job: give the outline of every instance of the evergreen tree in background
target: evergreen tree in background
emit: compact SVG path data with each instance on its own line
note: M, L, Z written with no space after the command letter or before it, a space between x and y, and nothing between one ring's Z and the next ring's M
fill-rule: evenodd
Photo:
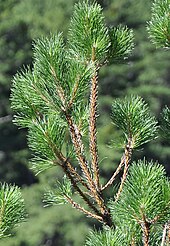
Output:
M148 106L142 98L134 95L115 100L112 106L112 122L120 130L119 147L124 149L119 165L105 184L101 182L100 171L101 167L98 152L97 134L98 78L100 68L108 62L112 63L126 58L133 48L133 33L126 27L122 26L106 28L100 5L94 3L89 6L88 2L76 4L69 30L67 43L63 42L62 34L52 35L48 38L39 39L34 45L34 52L33 69L27 68L15 75L12 90L12 106L17 112L15 123L22 127L28 128L28 143L34 154L31 162L33 170L38 174L54 166L60 168L63 172L63 182L57 182L55 189L46 193L44 201L50 204L63 204L68 203L85 214L103 223L106 227L105 231L97 234L92 233L86 245L98 245L99 241L103 245L156 245L169 243L168 233L170 210L169 181L165 176L164 168L160 165L152 162L148 163L145 159L131 164L131 160L134 149L157 138L158 122L151 114ZM153 32L154 26L160 32L155 22L159 16L164 17L165 10L169 9L169 0L163 9L156 6L162 6L162 1L155 1L153 8L153 13L158 12L158 15L154 15L148 27L152 39L157 36L157 32ZM108 203L104 196L105 190L110 186L123 168L121 181L113 200ZM167 106L163 112L164 132L169 128L169 110ZM169 15L165 15L167 23L161 30L169 29ZM169 38L169 36L162 35L162 39ZM160 43L160 36L158 40L154 41ZM167 39L164 44L168 45ZM83 200L84 204L79 199Z

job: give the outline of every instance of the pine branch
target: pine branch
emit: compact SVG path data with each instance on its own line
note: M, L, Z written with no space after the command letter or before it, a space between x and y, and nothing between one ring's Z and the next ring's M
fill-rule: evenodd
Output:
M90 208L92 208L95 213L100 216L101 215L100 213L93 204L90 200L89 197L88 199L84 192L82 192L82 190L78 187L77 183L74 178L73 178L71 174L67 168L66 164L67 162L67 160L63 159L63 161L61 156L62 163L62 167L64 171L70 180L73 186L83 199L85 202L89 207Z
M83 179L75 170L72 165L68 160L68 158L65 163L67 166L67 168L71 174L75 179L76 181L80 183L88 190L90 190L87 184Z
M81 140L81 135L78 128L77 127L73 122L73 121L70 115L66 112L65 111L65 116L69 126L71 137L76 153L78 161L80 165L82 172L84 175L87 181L89 188L90 189L92 193L94 193L93 191L94 187L94 183L91 177L90 172L87 161L86 160L83 151L84 153L84 147Z
M115 125L120 129L121 129L124 135L124 140L127 144L129 140L130 138L131 140L131 146L132 148L136 148L156 138L157 136L157 130L158 128L156 119L151 114L149 110L148 106L141 97L132 95L130 97L126 97L123 99L116 99L113 104L112 107L112 120Z
M88 187L91 192L92 197L94 198L99 207L103 217L104 222L110 224L112 223L111 220L109 212L106 207L103 199L96 189L96 187L91 177L90 172L88 168L87 162L82 152L83 149L81 143L79 132L73 123L72 119L66 112L66 118L69 125L73 143L75 147L75 149L77 156L79 162L83 173L85 175L88 185Z
M108 57L109 61L114 63L121 60L127 59L127 58L131 53L134 47L133 38L134 40L133 31L129 29L125 26L120 25L116 27L109 27L109 32L110 44L108 53Z

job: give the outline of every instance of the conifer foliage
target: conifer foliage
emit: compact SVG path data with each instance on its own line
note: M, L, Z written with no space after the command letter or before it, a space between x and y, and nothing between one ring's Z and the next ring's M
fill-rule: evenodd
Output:
M13 230L13 227L19 223L20 223L25 220L26 216L26 212L25 207L24 200L22 197L20 189L16 186L14 186L6 184L0 184L0 238L2 238L10 235L11 231L12 228Z
M158 124L154 116L150 113L149 108L142 98L135 96L128 97L113 101L111 120L122 132L123 136L122 147L124 151L117 168L110 177L106 184L101 184L97 137L98 97L98 90L99 82L98 77L100 68L108 63L126 59L133 49L133 32L126 27L120 26L107 28L100 4L86 2L76 4L70 24L67 41L65 42L61 33L37 40L34 44L34 55L33 68L25 68L14 77L11 96L12 106L16 113L14 121L20 127L28 128L28 144L33 153L33 157L31 161L32 168L37 174L55 166L63 170L63 182L57 181L56 188L46 193L44 200L46 204L63 204L68 203L81 212L103 223L105 232L92 232L86 245L140 245L154 245L162 240L163 244L167 240L166 235L170 211L169 181L165 177L165 172L162 166L144 161L131 164L131 160L134 149L141 146L157 137ZM121 181L114 199L108 203L104 198L104 191L114 183L116 176L122 172ZM78 195L85 203L79 201ZM165 233L165 238L160 236Z
M148 29L150 36L151 40L157 47L161 47L168 48L170 47L170 6L170 0L154 0L153 6L152 9L152 17L149 23L148 24Z

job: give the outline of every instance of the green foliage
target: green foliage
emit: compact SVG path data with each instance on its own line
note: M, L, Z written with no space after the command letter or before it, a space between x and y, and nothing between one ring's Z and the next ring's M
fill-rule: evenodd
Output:
M63 177L63 181L61 184L58 180L53 190L51 189L47 192L45 193L44 197L44 201L47 206L52 205L59 205L68 203L67 198L70 198L72 195L72 186L70 180L65 176Z
M55 175L54 170L49 170L45 172L47 176L45 180L40 183L35 184L29 187L23 187L22 192L24 198L26 209L29 215L28 219L20 226L15 228L14 232L14 236L6 238L0 240L0 246L23 246L23 244L26 246L44 246L50 244L55 246L56 245L65 246L69 244L71 245L78 246L83 245L84 241L89 229L89 226L86 222L82 213L79 213L68 205L60 206L55 206L43 207L42 201L44 190L51 179L55 179ZM75 225L78 225L79 233L75 229ZM52 174L51 176L50 171Z
M122 245L123 246L122 242L121 235L113 230L114 229L104 228L104 231L90 231L90 232L86 241L86 246L118 246Z
M170 46L170 20L169 16L170 12L170 1L168 0L154 0L154 2L152 8L152 17L148 24L148 29L152 42L158 47L162 47L169 48Z
M75 5L75 10L72 18L68 41L69 45L68 50L64 43L62 35L52 35L48 38L42 38L34 43L34 51L33 72L29 68L22 71L15 76L13 81L11 101L12 101L12 107L17 113L15 117L15 122L22 127L29 127L29 133L28 139L30 148L34 151L36 155L33 159L33 169L38 173L52 166L53 161L62 147L68 127L66 121L65 115L71 114L82 136L88 128L88 118L89 110L88 101L85 99L87 94L91 78L95 70L95 66L91 62L87 64L76 59L72 52L73 51L81 56L84 60L93 60L92 56L94 51L95 59L99 63L106 58L105 56L108 50L109 43L107 31L104 22L104 18L101 12L101 7L97 4L90 5L85 3ZM118 27L115 34L118 38L116 42L125 45L123 53L129 53L129 47L128 43L123 43L128 33L127 28L122 28ZM121 49L114 56L115 59L120 57ZM86 34L87 41L84 37L84 32L88 32ZM82 47L77 42L82 43ZM133 36L129 35L129 39ZM88 50L84 49L85 46Z
M9 236L10 233L14 226L20 223L24 220L25 220L26 214L24 201L22 197L20 189L16 186L9 185L4 183L5 184L1 184L0 191L0 238L4 237L5 236Z
M52 114L47 116L43 116L43 118L35 119L29 129L28 138L28 144L31 150L33 150L35 154L33 159L32 162L33 167L32 167L35 172L38 173L54 165L53 160L57 159L56 158L56 153L58 153L62 148L64 140L65 132L65 125L61 121L58 116L55 112Z
M166 139L170 139L170 109L166 106L163 110L162 115L162 119L161 123L162 123L161 127L163 134Z
M170 211L169 207L170 201L170 197L169 193L170 185L169 181L165 176L165 172L164 167L160 165L152 162L148 163L145 161L139 160L138 162L133 164L129 170L129 174L124 185L124 188L120 196L120 200L117 202L111 202L110 206L112 215L116 226L122 230L122 233L126 233L131 236L135 235L136 241L140 240L142 232L142 224L145 220L150 224L151 228L150 229L154 241L154 234L155 226L159 225L159 224L163 225L169 220L170 216Z
M75 5L75 9L71 20L69 33L68 37L70 46L74 53L74 54L78 59L83 58L87 61L93 60L97 60L97 63L100 63L106 59L106 54L108 50L109 42L108 30L107 29L104 20L104 15L103 17L101 6L96 3L90 5L86 2L82 2L84 3L79 3ZM95 55L92 54L95 52Z
M115 125L123 131L124 136L127 143L128 143L129 139L133 148L137 147L152 140L156 138L157 134L157 122L155 118L156 117L151 116L149 109L147 105L141 97L135 96L129 96L131 97L127 97L124 99L116 99L113 104L112 107L112 120Z
M133 41L133 31L129 29L125 26L120 25L117 27L113 27L109 29L109 35L111 44L109 47L109 55L111 62L114 62L118 60L125 59L130 55L132 51L134 46Z

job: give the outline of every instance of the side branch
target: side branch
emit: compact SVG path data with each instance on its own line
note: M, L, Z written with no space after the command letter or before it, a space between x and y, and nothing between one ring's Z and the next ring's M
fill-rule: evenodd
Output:
M93 172L94 180L96 186L99 191L99 170L98 157L97 138L97 130L96 126L97 116L97 107L98 89L98 83L97 79L98 79L97 75L97 71L95 71L94 75L92 78L91 82L90 99L90 108L89 127L89 141L91 158L92 164L91 164ZM92 52L94 53L94 51ZM94 54L92 55L94 56Z
M125 162L125 155L124 153L121 159L121 161L115 172L113 174L109 181L102 187L101 186L101 191L102 191L111 185L112 185L112 184L114 181L116 177L120 172Z
M76 182L74 178L72 176L70 172L67 168L66 161L62 161L62 167L64 172L65 172L67 176L70 180L72 184L75 189L83 199L90 209L91 208L97 215L101 216L101 214L93 204L90 200L79 187Z
M124 169L123 175L122 177L120 186L118 191L116 195L115 201L118 201L120 195L122 191L124 183L126 179L129 167L129 164L131 159L132 153L131 140L130 138L127 145L126 146L125 151L124 166L125 164Z
M93 191L95 187L94 183L92 179L88 165L88 164L83 153L84 149L84 147L81 140L80 133L78 127L74 124L72 119L70 115L66 112L65 113L66 119L70 129L71 138L74 146L78 162L79 162L81 169L87 181L89 190L91 190L92 193L94 193Z
M73 207L87 215L89 217L91 217L98 220L98 221L103 222L103 218L101 216L94 214L80 206L79 204L73 201L70 197L66 196L65 197L66 199Z

